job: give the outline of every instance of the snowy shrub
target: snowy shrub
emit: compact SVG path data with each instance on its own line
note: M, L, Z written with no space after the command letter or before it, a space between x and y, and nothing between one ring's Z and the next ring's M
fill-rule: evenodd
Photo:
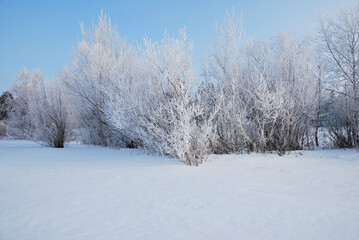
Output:
M120 131L125 132L142 147L151 152L172 156L177 158L189 165L198 165L206 160L208 152L208 137L211 131L211 124L207 121L198 121L205 112L193 100L192 88L194 81L192 62L192 43L188 41L185 31L181 29L178 40L166 35L160 43L154 43L149 39L145 39L142 55L142 69L138 71L139 75L137 83L130 86L121 87L120 94L111 94L112 98L109 99L107 116L115 127Z

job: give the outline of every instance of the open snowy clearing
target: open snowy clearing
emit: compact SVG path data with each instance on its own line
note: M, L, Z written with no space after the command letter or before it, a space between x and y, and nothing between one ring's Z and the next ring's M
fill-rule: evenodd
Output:
M298 152L282 157L272 154L268 155L254 154L212 156L207 163L199 167L190 167L170 158L148 155L140 151L125 149L119 150L97 147L92 147L74 144L65 149L44 148L34 143L24 141L0 140L0 239L35 239L39 240L66 239L298 239L359 239L359 153L353 150L322 150Z

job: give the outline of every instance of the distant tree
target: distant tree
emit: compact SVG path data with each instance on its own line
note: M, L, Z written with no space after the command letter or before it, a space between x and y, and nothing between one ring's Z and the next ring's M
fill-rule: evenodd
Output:
M6 136L7 134L7 130L6 125L4 120L0 120L0 137Z
M7 128L5 120L8 118L8 112L10 111L9 106L9 105L13 99L13 98L12 94L8 91L5 91L0 97L0 136L6 136L7 134Z
M7 119L8 115L8 109L9 103L12 99L13 101L13 97L10 91L5 91L0 97L0 121L3 120Z

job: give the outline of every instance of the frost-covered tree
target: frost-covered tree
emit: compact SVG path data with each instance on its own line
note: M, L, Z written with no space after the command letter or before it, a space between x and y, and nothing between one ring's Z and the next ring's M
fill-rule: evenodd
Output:
M70 142L72 135L72 124L73 126L71 115L68 98L61 84L57 79L52 82L47 82L43 81L39 82L39 86L37 94L30 102L29 107L29 115L34 126L32 136L32 140L36 141L46 146L58 148L63 148L66 142Z
M242 123L246 120L244 106L241 99L242 95L241 83L242 79L242 57L241 53L243 41L242 28L242 22L234 17L228 14L223 26L217 27L212 50L206 58L203 65L205 80L200 88L201 98L209 100L203 103L209 114L215 113L213 133L211 137L212 151L220 153L238 152L243 150L245 140L243 134Z
M206 59L204 70L206 81L214 83L214 94L219 110L215 117L214 125L215 133L215 151L224 153L233 152L241 152L244 148L248 151L278 151L281 155L285 150L299 149L308 146L312 140L310 134L310 124L313 119L315 110L315 88L310 88L315 82L315 69L316 65L310 45L287 34L280 34L270 43L259 41L243 40L241 22L229 15L215 40L212 52Z
M8 124L10 135L23 139L33 139L34 124L30 116L30 110L29 110L31 101L37 97L39 83L44 81L43 73L38 70L36 70L31 73L25 68L19 72L15 79L11 90L14 98L9 105L10 109L9 114Z
M155 143L158 136L162 141L157 147L160 152L177 157L184 162L190 165L197 165L204 162L206 158L208 143L208 139L211 127L207 121L202 117L204 114L203 109L193 101L192 92L192 88L195 81L192 63L192 52L193 44L188 39L184 29L179 31L179 38L175 39L165 35L164 39L159 43L153 43L147 39L145 41L145 61L150 67L149 80L154 87L151 93L151 98L159 98L159 103L155 105L150 104L151 110L144 115L151 120L146 122L146 129L150 131L148 137L152 138Z
M72 58L69 66L64 69L61 77L72 97L73 110L76 115L76 126L81 137L82 143L107 146L125 146L128 142L128 138L118 131L106 120L105 108L108 97L108 92L115 88L121 89L123 85L131 83L131 77L130 70L133 65L132 60L135 54L134 49L130 46L120 37L108 18L102 12L98 17L97 25L93 24L92 29L86 30L81 24L82 36L82 40L74 47Z
M67 97L58 81L48 82L45 81L43 73L38 70L31 73L24 69L18 75L12 88L12 91L15 98L9 102L9 117L7 122L10 130L10 134L19 138L27 139L38 142L44 145L52 147L60 148L64 147L64 144L70 140L72 129L71 120Z
M275 129L273 134L269 139L269 144L273 144L275 149L282 152L286 150L299 149L306 147L310 147L313 143L312 134L311 130L317 107L317 102L316 100L317 92L315 87L317 82L316 74L317 72L317 64L313 50L309 42L297 39L290 35L286 34L279 34L271 45L270 55L272 72L268 81L271 94L275 93L276 97L273 102L275 109L276 117L273 127Z
M326 64L326 68L329 72L327 78L329 86L328 89L332 97L328 110L331 115L327 117L329 134L337 147L359 147L359 4L353 8L341 11L335 18L324 18L320 20L319 33L320 48Z

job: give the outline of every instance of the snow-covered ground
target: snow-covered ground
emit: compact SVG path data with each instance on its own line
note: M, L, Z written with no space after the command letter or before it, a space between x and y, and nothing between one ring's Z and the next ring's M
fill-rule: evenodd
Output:
M199 167L190 167L167 157L151 156L139 151L126 149L118 150L106 148L83 146L74 144L65 149L44 148L34 143L24 141L0 140L0 240L15 239L58 240L85 239L166 239L301 239L359 239L359 153L353 150L322 150L298 152L281 157L274 154L265 155L255 154L211 156L209 162Z

